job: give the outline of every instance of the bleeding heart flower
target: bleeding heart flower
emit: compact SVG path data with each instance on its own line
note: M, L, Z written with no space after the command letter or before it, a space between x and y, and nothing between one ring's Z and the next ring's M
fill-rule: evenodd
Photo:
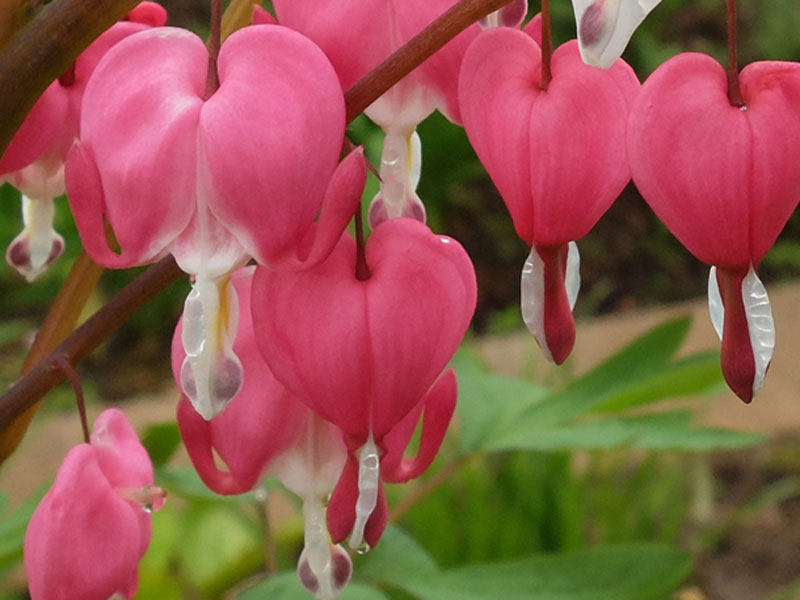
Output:
M660 66L647 80L631 112L628 130L629 153L633 178L643 196L666 226L699 259L713 266L709 282L709 299L713 322L722 339L722 370L732 390L747 403L759 391L771 359L775 332L767 295L755 272L800 199L800 172L795 165L800 149L800 63L758 62L743 68L739 78L744 107L730 105L726 72L712 57L691 52L674 57Z
M242 385L242 366L232 349L237 319L237 299L227 275L252 257L273 269L297 269L316 265L328 255L357 208L366 173L360 149L338 164L345 126L344 100L336 74L324 54L309 39L284 27L258 25L238 30L223 43L218 60L220 88L205 98L208 53L202 40L188 31L161 27L130 37L110 51L98 67L86 91L82 116L82 139L71 151L67 165L68 196L86 249L97 262L113 268L150 263L170 251L183 270L195 276L194 286L184 306L183 343L187 356L181 373L183 388L200 414L208 419L221 412ZM110 224L122 251L117 255L106 242L105 220Z
M147 550L152 532L150 513L163 505L165 493L153 485L153 470L149 457L123 413L116 409L107 409L96 419L90 444L81 444L70 450L60 468L53 486L44 497L31 518L25 538L24 555L31 598L37 600L72 598L87 600L108 600L113 597L134 598L138 584L138 562Z
M101 57L115 44L129 35L166 22L166 12L160 5L150 2L142 2L123 19L103 33L79 56L68 71L50 85L35 105L0 160L0 184L4 179L21 191L24 229L11 243L6 254L7 261L29 281L35 280L64 250L64 240L53 228L54 205L53 200L64 193L64 164L68 150L79 133L79 123L82 98L88 80Z
M585 63L600 68L607 69L620 58L635 30L652 10L659 4L661 0L572 0L578 33L578 41L581 55Z
M380 479L401 480L414 476L426 468L440 444L455 403L456 387L453 374L440 375L465 333L477 302L474 270L464 250L453 239L437 235L415 220L397 219L380 224L370 237L365 253L371 276L366 282L355 278L356 246L346 234L326 262L311 270L299 274L277 273L258 267L253 286L253 317L260 349L275 375L310 408L343 430L349 458L328 507L328 524L335 542L351 533L350 546L361 547L362 539L374 546L386 524L386 504ZM416 463L405 463L400 458L422 410L425 424ZM381 467L382 454L386 459L386 469Z
M460 85L461 112L468 137L507 205L518 234L532 249L523 269L521 286L523 318L546 356L560 365L566 358L574 345L575 327L571 311L580 285L579 258L574 241L585 235L610 206L630 179L624 136L629 107L640 86L631 68L621 60L606 72L586 66L581 60L574 40L559 47L552 56L552 78L546 90L541 89L541 50L531 35L541 26L534 21L524 32L509 28L488 29L471 45L463 60Z
M185 395L180 400L177 416L182 438L197 472L209 488L220 494L240 494L253 489L268 470L278 476L286 487L303 499L305 521L305 547L298 561L298 575L304 586L321 600L332 600L344 589L352 572L352 564L346 551L330 543L325 520L325 501L334 488L345 462L346 452L341 431L312 412L275 379L256 346L250 313L250 293L254 267L239 270L232 275L231 282L241 300L241 317L234 346L235 354L240 357L245 374L244 384L223 413L209 422L196 412ZM182 322L178 323L172 345L172 366L176 381L181 384L181 369L185 356L181 341ZM218 464L220 460L225 466L224 470Z
M385 137L380 166L381 186L370 207L369 222L374 227L385 219L405 216L425 222L425 209L416 192L421 170L421 143L416 131L416 126L437 108L455 123L460 122L457 92L457 79L462 56L471 41L480 31L479 25L472 25L457 36L367 108L365 114L384 129ZM348 89L455 4L455 0L275 0L273 4L280 23L302 32L317 43L329 57L339 76L343 89Z

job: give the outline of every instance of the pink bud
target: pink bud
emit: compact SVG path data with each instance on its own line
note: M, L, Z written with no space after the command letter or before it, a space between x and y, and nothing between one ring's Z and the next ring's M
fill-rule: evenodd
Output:
M138 562L147 550L151 536L151 512L163 505L164 493L153 485L153 470L149 457L123 413L116 409L107 409L96 419L90 444L81 444L70 450L60 468L53 486L44 497L31 518L26 535L24 551L30 591L33 600L56 600L60 599L107 600L117 594L129 599L135 596L138 580Z

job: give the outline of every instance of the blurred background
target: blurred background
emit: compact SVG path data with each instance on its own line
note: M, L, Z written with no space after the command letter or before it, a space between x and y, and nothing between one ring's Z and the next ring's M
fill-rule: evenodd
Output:
M390 491L398 520L376 551L356 560L356 598L461 598L463 581L511 581L513 575L477 574L469 566L512 560L533 560L510 573L551 572L557 585L586 575L589 588L576 588L574 595L547 596L547 581L520 579L520 590L479 597L516 598L661 598L732 600L800 598L800 380L794 364L800 353L794 315L800 293L800 216L795 213L759 271L770 292L779 335L776 356L762 395L746 408L723 386L718 366L718 347L704 307L708 268L692 257L659 222L631 184L580 245L582 288L575 311L580 326L574 356L559 370L544 363L528 333L520 333L519 276L528 248L516 235L502 201L468 143L464 132L436 113L418 128L423 142L423 171L418 193L426 204L431 228L459 239L476 265L480 296L470 338L455 363L461 383L459 421L426 480ZM265 570L290 571L303 538L296 503L268 481L264 493L226 500L205 490L190 468L172 423L176 393L168 364L169 342L190 285L186 279L168 289L126 324L82 365L80 373L94 416L106 405L122 406L140 428L159 468L159 482L173 494L168 507L157 516L154 544L142 567L141 598L288 598L297 593L288 577L263 575ZM25 443L0 473L0 599L25 598L19 565L21 533L37 497L47 488L66 449L81 439L71 390L63 385L48 396ZM721 0L670 0L657 7L635 34L624 56L643 81L665 59L683 51L705 52L726 61L725 3ZM11 268L0 268L0 383L13 382L37 328L81 247L64 198L57 200L56 229L68 240L64 256L39 280L28 286ZM739 62L800 59L800 5L790 0L739 0ZM209 17L206 3L195 0L168 0L169 23L205 34ZM0 245L6 247L22 226L17 192L7 184L0 189ZM89 315L141 271L106 271L85 312ZM380 161L381 132L362 116L350 126L351 139L365 146L374 165ZM555 45L575 36L571 3L559 0L552 3ZM434 583L439 573L452 587L415 587L406 581L421 569ZM621 579L640 576L622 588L590 577L593 564ZM410 565L393 565L395 550L410 560ZM368 201L378 188L373 178L364 196Z

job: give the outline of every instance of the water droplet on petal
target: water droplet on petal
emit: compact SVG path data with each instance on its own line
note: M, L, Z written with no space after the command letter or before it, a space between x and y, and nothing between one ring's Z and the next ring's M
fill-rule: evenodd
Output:
M369 552L370 548L371 549L369 545L366 541L362 541L355 550L359 555L364 555Z

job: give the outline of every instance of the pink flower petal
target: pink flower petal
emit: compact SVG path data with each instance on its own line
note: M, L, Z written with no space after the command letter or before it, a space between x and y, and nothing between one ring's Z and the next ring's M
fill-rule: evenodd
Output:
M457 394L457 382L454 370L448 370L438 380L415 409L411 412L391 431L383 438L387 453L381 460L381 476L384 481L395 483L402 483L420 476L430 467L440 447L455 409ZM403 455L415 430L421 415L423 416L421 436L416 456L412 459L404 459Z
M102 188L101 200L106 216L125 255L134 256L141 262L155 259L188 223L192 216L195 201L197 140L196 131L202 105L203 84L207 65L207 52L200 38L182 30L171 28L149 29L127 38L113 47L96 70L84 94L82 134L87 156L102 157L102 161L94 161ZM97 202L80 197L87 191L82 187L69 189L70 174L67 166L68 194L73 205L87 205ZM94 229L80 233L84 239L98 234Z

